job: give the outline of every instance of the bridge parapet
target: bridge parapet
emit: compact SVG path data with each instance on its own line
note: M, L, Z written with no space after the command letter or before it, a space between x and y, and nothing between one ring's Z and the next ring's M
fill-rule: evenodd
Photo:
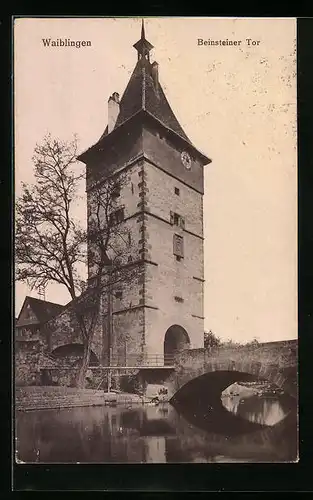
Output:
M224 363L229 363L235 361L237 364L241 362L246 365L249 362L257 367L259 363L266 365L274 364L285 368L289 366L295 366L297 363L297 340L263 343L254 346L246 345L235 347L222 346L211 350L201 349L187 349L176 354L175 359L176 365L181 365L185 367L205 364L205 365L216 362L219 364Z
M184 385L191 380L206 373L221 371L244 373L252 375L256 378L260 378L269 380L293 395L297 394L297 340L290 341L275 342L231 348L229 346L217 348L210 351L203 349L193 349L181 351L175 355L175 373L172 377L173 390L177 391Z

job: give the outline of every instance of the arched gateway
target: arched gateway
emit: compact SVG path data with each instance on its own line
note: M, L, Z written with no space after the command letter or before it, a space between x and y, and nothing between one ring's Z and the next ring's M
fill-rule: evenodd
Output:
M173 325L165 332L164 345L164 365L171 365L173 362L173 358L175 354L179 351L190 348L190 340L187 332L182 326L178 325Z
M83 357L84 348L83 344L74 343L72 344L65 344L60 346L53 350L51 354L55 359L62 360L68 363L70 363L74 366L79 365ZM92 350L90 353L90 362L89 364L94 366L99 365L99 360L95 353Z

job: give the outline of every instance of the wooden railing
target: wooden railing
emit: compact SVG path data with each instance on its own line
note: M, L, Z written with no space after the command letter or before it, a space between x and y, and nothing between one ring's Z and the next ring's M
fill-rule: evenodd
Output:
M128 354L127 357L123 356L119 357L117 356L113 356L108 364L110 366L141 367L155 367L174 366L174 357L169 355L155 354L148 354L143 356L134 354Z
M127 357L123 356L117 356L113 355L110 360L107 360L99 364L92 362L89 363L89 369L110 368L117 368L121 367L128 368L155 368L174 367L174 356L169 355L155 354L148 354L144 355L134 354L128 354ZM59 362L60 368L64 369L68 369L76 367L76 362L73 364L68 364L65 360L61 360L52 354L49 354L45 357L55 362Z

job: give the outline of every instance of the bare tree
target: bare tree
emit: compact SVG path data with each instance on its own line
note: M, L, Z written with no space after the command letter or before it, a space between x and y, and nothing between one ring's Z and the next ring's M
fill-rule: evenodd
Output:
M123 223L123 213L115 210L119 193L127 179L126 174L115 175L94 187L92 191L92 199L89 204L88 223L87 232L75 219L73 212L74 201L77 197L83 176L76 168L77 138L70 142L58 141L49 135L44 138L42 145L36 145L34 157L35 177L35 185L22 184L22 194L16 202L15 238L16 258L16 279L27 283L32 290L48 283L57 283L65 286L72 300L72 309L76 318L84 348L82 362L77 381L77 387L84 387L95 328L99 314L101 297L105 288L110 295L112 284L130 278L130 266L121 266L121 261L129 251L131 238ZM90 284L82 293L83 287L80 271L81 263L87 264L87 246Z
M74 301L74 306L81 331L84 345L84 353L77 386L81 387L84 383L86 371L89 363L91 346L99 313L101 297L107 294L108 320L112 322L109 310L110 306L113 286L118 283L130 282L135 273L135 268L126 261L131 245L131 236L129 231L123 223L124 217L124 209L117 209L119 194L128 179L127 174L121 173L105 180L94 187L88 209L88 229L87 233L88 245L89 288L82 296L82 301ZM112 324L108 324L109 346L109 357L110 349Z
M81 285L81 281L78 269L80 262L84 262L84 246L86 242L86 232L75 220L71 213L73 201L77 196L80 182L82 175L73 168L76 162L77 146L77 138L70 142L59 141L48 135L41 145L36 144L33 160L35 169L34 173L35 181L34 185L22 183L22 194L16 202L15 216L15 241L16 279L27 282L31 289L38 289L41 285L45 286L49 281L65 286L72 299L76 297Z

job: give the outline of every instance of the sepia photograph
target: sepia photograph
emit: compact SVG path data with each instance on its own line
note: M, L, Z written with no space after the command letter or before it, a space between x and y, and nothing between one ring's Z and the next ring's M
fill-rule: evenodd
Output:
M14 296L15 312L13 337L14 393L14 454L16 464L249 463L287 463L299 461L298 440L297 113L297 18L139 17L14 17L13 19L14 186Z

